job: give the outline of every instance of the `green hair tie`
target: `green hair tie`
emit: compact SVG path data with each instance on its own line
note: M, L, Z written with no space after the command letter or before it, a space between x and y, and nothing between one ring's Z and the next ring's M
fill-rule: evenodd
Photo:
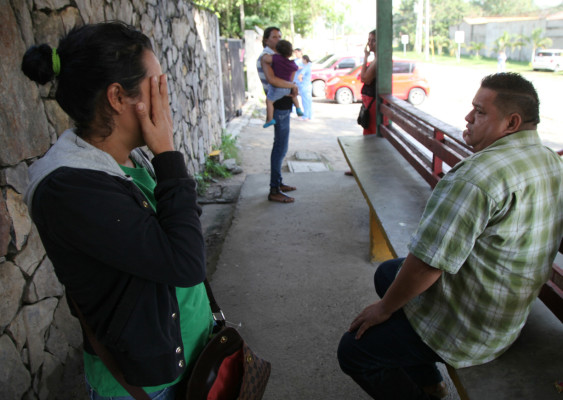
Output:
M52 66L54 74L56 77L60 74L61 64L60 58L58 54L57 55L57 50L58 49L54 48L52 50Z

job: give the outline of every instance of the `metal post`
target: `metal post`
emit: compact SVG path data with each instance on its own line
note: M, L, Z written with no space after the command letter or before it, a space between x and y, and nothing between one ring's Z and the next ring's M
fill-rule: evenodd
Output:
M379 110L382 102L380 94L392 94L392 37L393 33L392 24L392 2L387 0L377 0L376 7L376 23L377 34L376 38L377 42L376 49L377 64L376 71L376 91L377 105L376 109L377 127L377 134L381 137L381 125L383 121L382 115Z

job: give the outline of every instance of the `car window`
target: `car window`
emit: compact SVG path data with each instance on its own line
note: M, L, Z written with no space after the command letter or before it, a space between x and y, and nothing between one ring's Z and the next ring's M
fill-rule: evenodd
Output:
M316 61L313 62L316 64L322 64L326 62L329 58L333 57L333 54L329 54L322 57L322 58Z
M325 69L330 67L335 63L338 61L338 57L330 57L322 66L322 68Z
M548 52L538 52L537 55L541 57L549 57L553 55L552 53Z
M393 72L394 74L403 73L411 73L414 68L414 64L409 62L394 62L393 65Z
M353 68L356 66L356 63L354 58L344 58L338 63L337 67L338 69Z

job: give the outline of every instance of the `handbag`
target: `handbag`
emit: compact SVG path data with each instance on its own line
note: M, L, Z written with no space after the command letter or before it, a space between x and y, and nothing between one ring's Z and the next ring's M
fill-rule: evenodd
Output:
M185 399L192 400L262 400L271 371L271 363L259 357L253 352L242 338L236 329L226 326L224 315L213 295L209 282L205 280L205 285L213 314L216 324L217 332L204 348L195 363L187 383Z
M198 357L189 375L178 384L176 400L258 400L262 399L271 371L271 364L254 353L242 338L236 329L226 326L224 315L214 298L209 282L205 279L204 283L215 322L214 335L204 348ZM150 400L150 396L140 387L128 384L110 351L96 339L95 335L85 320L75 301L71 299L85 333L95 352L113 376L127 391L135 400Z
M375 96L369 104L367 108L362 104L357 120L357 123L363 127L364 129L368 129L370 124L370 115L369 110L375 100Z

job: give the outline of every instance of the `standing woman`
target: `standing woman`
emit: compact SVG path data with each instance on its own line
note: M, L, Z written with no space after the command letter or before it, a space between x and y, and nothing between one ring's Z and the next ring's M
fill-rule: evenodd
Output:
M59 279L65 286L71 309L76 316L75 304L100 343L109 349L128 384L144 387L150 398L173 399L178 384L207 342L212 329L212 315L203 282L206 274L204 244L199 217L201 211L196 202L195 180L188 175L183 155L173 149L173 126L170 112L166 78L146 36L123 23L114 22L89 25L73 29L54 49L45 44L29 48L23 59L22 70L31 79L41 84L55 80L57 102L74 121L75 127L64 132L50 150L30 167L30 183L25 198L46 250ZM96 355L86 335L84 341L84 362L88 391L91 399L123 398L132 399ZM151 162L138 147L147 145L154 155Z
M302 119L305 120L311 120L312 116L312 94L311 71L311 67L312 65L309 56L305 55L302 58L302 68L298 71L298 75L296 78L300 95L302 99L303 114Z
M375 97L376 59L377 59L376 52L376 30L372 30L368 36L368 41L364 51L364 59L361 71L360 79L364 84L361 90L363 106L368 110L370 117L369 127L363 130L363 135L376 134L376 120L375 115L376 101L373 101ZM371 52L373 52L376 57L371 63L368 63L368 59Z

